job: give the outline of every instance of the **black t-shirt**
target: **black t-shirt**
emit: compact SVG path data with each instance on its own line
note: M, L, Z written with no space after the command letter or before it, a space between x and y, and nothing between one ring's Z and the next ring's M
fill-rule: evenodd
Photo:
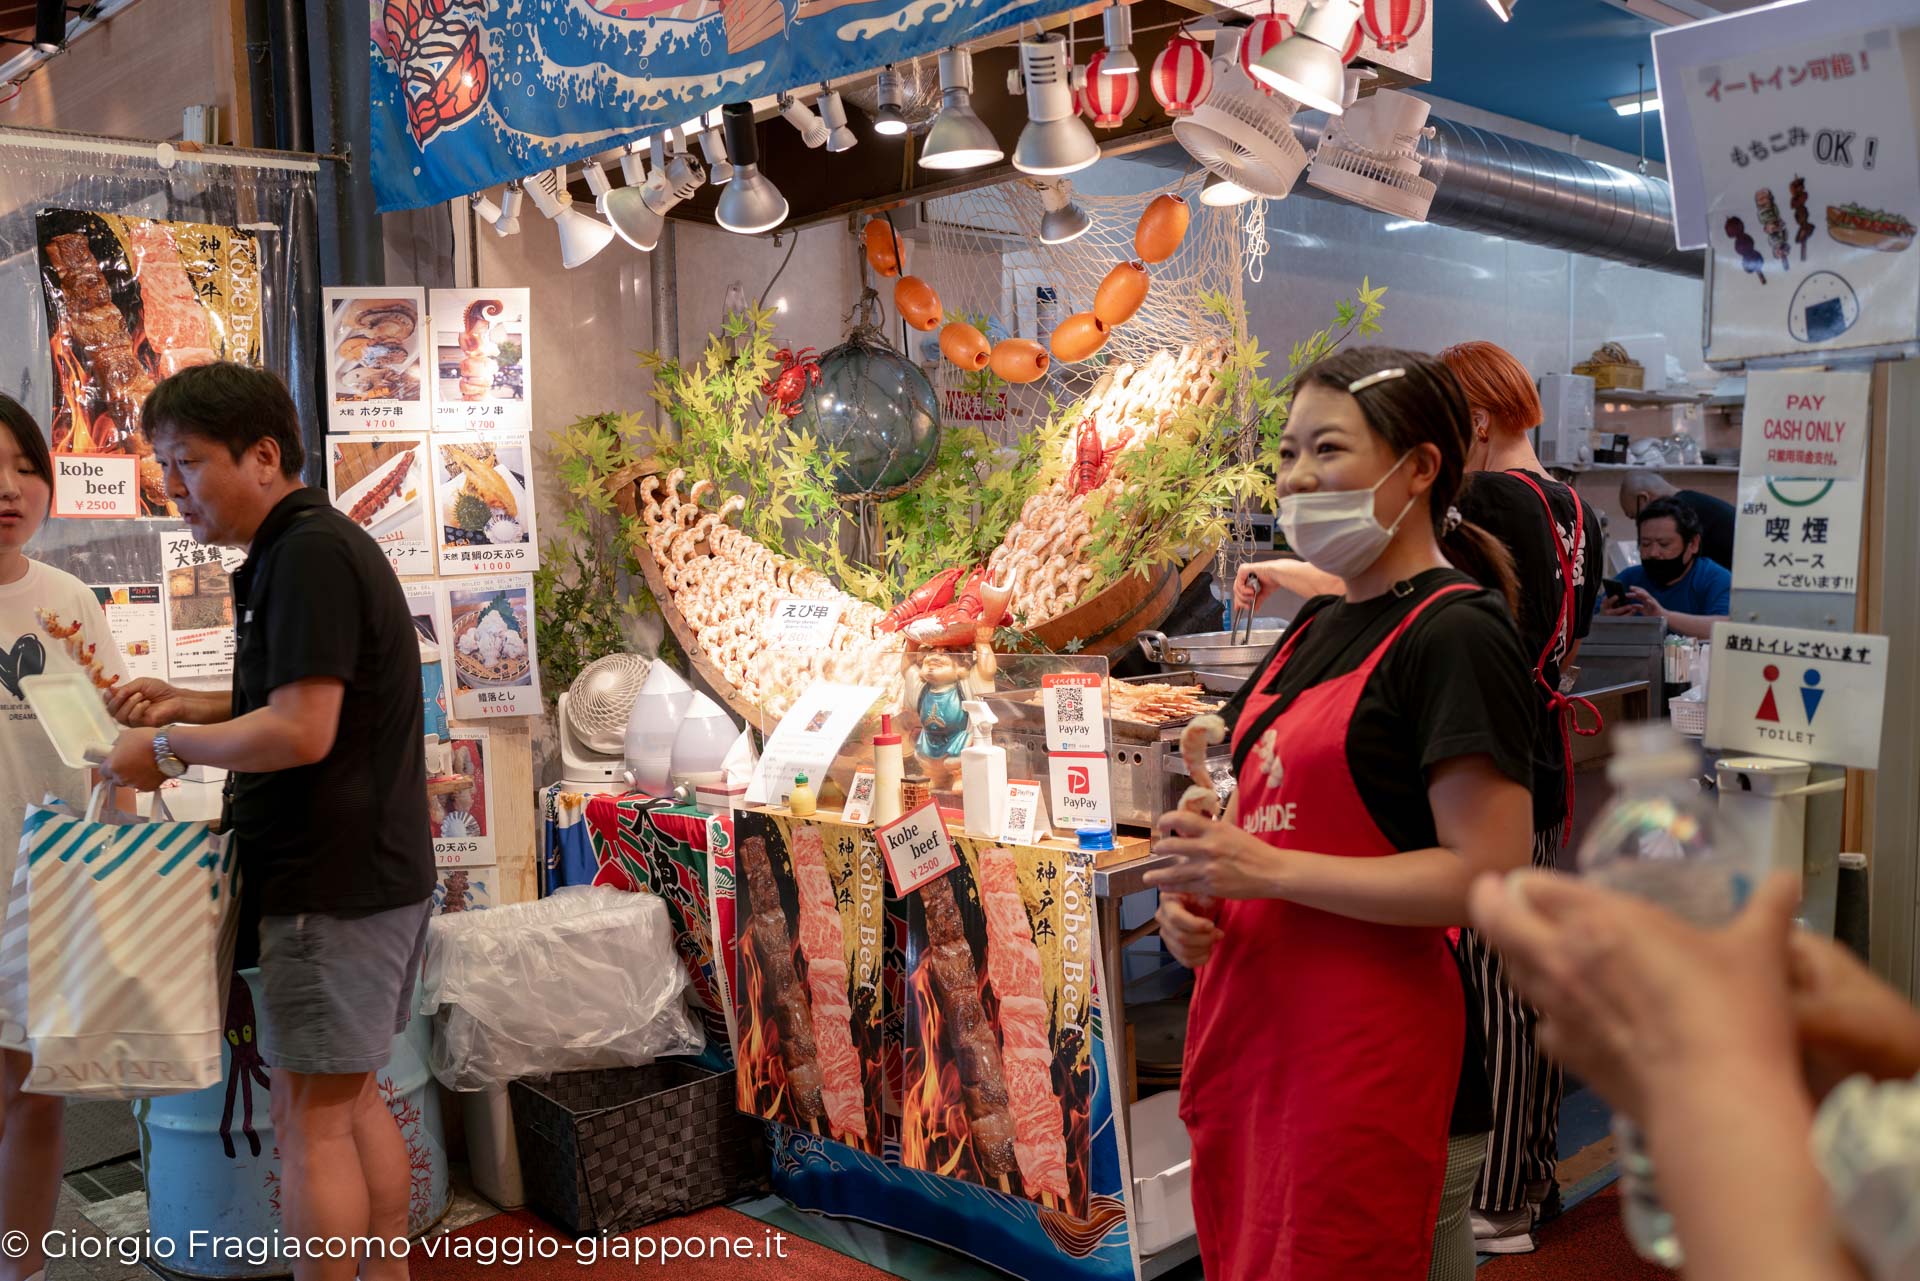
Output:
M234 716L267 706L273 690L304 679L333 678L345 683L336 737L327 757L314 764L272 773L233 773L231 819L245 879L262 915L377 911L418 903L430 896L435 876L425 789L423 704L417 639L399 581L375 542L314 488L287 495L264 520L234 581L238 640L233 685Z
M1457 504L1464 518L1482 527L1506 545L1514 558L1520 590L1517 627L1529 671L1549 644L1558 637L1544 671L1548 686L1557 690L1567 648L1588 635L1604 573L1604 538L1598 514L1589 504L1581 503L1584 544L1582 557L1575 563L1574 495L1567 487L1538 474L1531 477L1544 490L1552 510L1551 522L1538 494L1515 472L1483 472L1472 475ZM1549 710L1546 689L1531 681L1538 710L1534 747L1534 830L1549 831L1565 817L1565 755L1558 716ZM1564 587L1560 560L1552 541L1557 538L1572 567L1575 591L1571 636L1557 632Z
M1736 513L1734 507L1722 499L1696 491L1681 489L1673 494L1674 499L1694 512L1703 527L1700 554L1729 569L1733 568Z
M1346 740L1349 767L1369 816L1397 850L1432 848L1439 841L1427 793L1427 773L1440 762L1485 753L1501 773L1522 784L1531 784L1535 707L1527 686L1530 670L1503 601L1478 588L1434 603L1383 658L1361 693ZM1256 675L1223 708L1223 719L1236 724L1253 689L1277 690L1281 696L1262 720L1278 714L1305 690L1355 670L1419 603L1444 586L1473 580L1453 569L1433 569L1416 576L1406 596L1393 593L1355 604L1333 596L1311 599L1295 616L1293 628L1313 620L1277 679L1272 663L1284 638L1271 649ZM1462 972L1466 1040L1451 1133L1475 1134L1492 1127L1485 1043L1470 976ZM1264 726L1254 723L1235 750L1236 772Z

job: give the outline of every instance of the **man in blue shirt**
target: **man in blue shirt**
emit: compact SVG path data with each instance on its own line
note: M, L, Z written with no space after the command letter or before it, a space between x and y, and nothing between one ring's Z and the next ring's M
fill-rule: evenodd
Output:
M1729 569L1699 554L1703 527L1694 511L1672 498L1662 498L1645 504L1637 518L1641 564L1623 569L1617 580L1628 588L1626 596L1607 596L1601 608L1609 616L1635 615L1664 617L1670 631L1696 638L1709 639L1713 623L1729 616L1732 581Z

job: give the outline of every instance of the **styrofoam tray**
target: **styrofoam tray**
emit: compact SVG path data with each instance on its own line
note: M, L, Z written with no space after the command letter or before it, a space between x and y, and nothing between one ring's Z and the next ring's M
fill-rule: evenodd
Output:
M71 769L84 769L95 760L106 758L118 736L119 728L107 712L101 693L84 672L74 671L24 677L20 689L52 743L61 761Z

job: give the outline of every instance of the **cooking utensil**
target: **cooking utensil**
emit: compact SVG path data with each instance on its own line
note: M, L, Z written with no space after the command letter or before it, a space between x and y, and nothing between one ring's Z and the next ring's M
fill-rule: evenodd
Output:
M1233 630L1169 637L1160 631L1143 631L1135 637L1145 657L1165 671L1194 671L1235 676L1243 680L1252 676L1269 649L1285 632L1285 623L1277 628L1253 628L1253 614L1249 611L1245 614L1246 630L1242 632L1237 619Z

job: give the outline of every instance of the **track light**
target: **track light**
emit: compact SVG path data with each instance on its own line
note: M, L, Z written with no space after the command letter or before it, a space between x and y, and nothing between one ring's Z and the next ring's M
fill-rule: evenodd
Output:
M520 213L523 201L523 185L518 179L508 183L503 191L498 219L493 223L496 234L503 238L518 234L521 230Z
M652 161L652 172L643 172L638 143L633 146L621 162L627 185L607 193L604 211L616 234L637 249L649 252L656 248L667 212L698 189L702 182L695 167L678 149L681 141L675 138L676 152L669 161L665 136L655 135L646 142Z
M820 148L828 142L832 131L815 113L804 104L789 95L782 93L777 99L780 112L800 134L806 146L811 149Z
M716 220L724 229L740 234L756 234L773 229L785 220L789 211L788 202L775 185L759 171L757 141L753 110L751 103L728 103L724 109L724 125L728 149L734 164L734 179L721 195L716 210Z
M1126 5L1117 0L1103 14L1104 41L1107 52L1101 70L1104 75L1137 75L1139 70L1138 62L1130 49L1132 34L1131 11Z
M826 89L820 96L817 103L822 120L829 130L826 148L829 152L838 153L849 150L857 144L857 137L850 127L845 106L838 90Z
M722 131L716 120L700 132L698 140L707 165L707 181L716 187L728 184L734 176L734 167L730 162Z
M939 170L964 170L995 163L1004 158L1004 153L988 126L976 114L971 104L973 78L971 53L964 48L956 47L940 53L939 60L942 106L923 145L919 160L921 167Z
M910 129L903 112L906 97L904 84L899 74L889 63L878 74L875 87L878 106L874 119L874 130L883 136L896 137L906 134Z
M1211 207L1230 207L1246 203L1255 198L1253 193L1215 172L1210 171L1200 193L1201 202Z
M476 220L485 225L496 227L501 217L501 209L483 192L473 192L468 198L471 211Z
M1489 5L1502 22L1510 21L1519 0L1488 0Z
M1093 225L1093 221L1086 211L1074 201L1071 183L1064 178L1041 186L1041 193L1045 212L1041 221L1040 238L1043 244L1053 245L1067 243L1087 233Z
M1064 37L1057 33L1024 39L1020 45L1020 69L1009 73L1009 91L1027 94L1029 123L1023 128L1012 159L1014 168L1038 176L1066 175L1091 166L1100 158L1100 147L1077 112L1071 82L1071 53Z
M1361 17L1361 0L1313 0L1302 16L1294 33L1261 55L1248 69L1255 78L1302 105L1337 116L1343 113L1345 84L1342 54Z
M530 193L536 205L545 216L556 224L562 251L563 268L572 269L589 261L611 243L615 234L611 227L573 208L571 198L566 192L565 168L539 174L533 182Z
M645 182L647 176L643 159L649 139L640 139L630 144L625 148L620 161L623 180L627 187L638 188Z
M604 216L607 198L613 188L599 159L590 159L582 165L582 175L594 197L596 211Z

